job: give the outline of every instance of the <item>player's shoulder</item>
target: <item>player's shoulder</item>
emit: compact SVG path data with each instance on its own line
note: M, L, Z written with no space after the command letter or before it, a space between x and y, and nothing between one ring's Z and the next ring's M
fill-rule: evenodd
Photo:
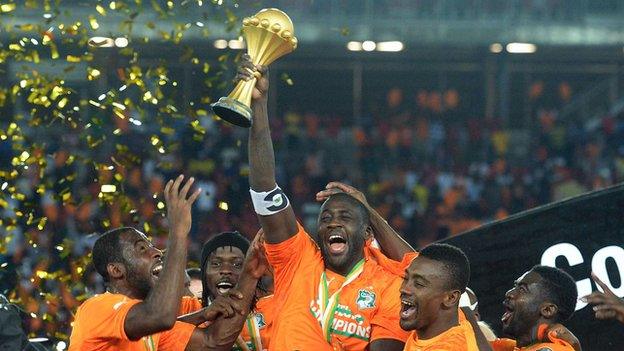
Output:
M381 288L382 291L389 290L396 294L396 287L400 286L403 278L385 267L372 260L367 262L370 266L365 268L369 277L373 284Z
M135 304L141 301L133 299L121 294L115 294L106 292L108 293L99 294L92 297L86 300L79 308L79 310L86 311L92 310L101 312L105 312L107 310L117 310L126 303Z

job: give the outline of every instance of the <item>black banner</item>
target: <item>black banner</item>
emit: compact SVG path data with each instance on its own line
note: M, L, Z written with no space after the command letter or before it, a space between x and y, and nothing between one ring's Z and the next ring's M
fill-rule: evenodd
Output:
M541 264L559 267L572 275L577 282L580 297L588 294L597 289L596 284L590 279L590 272L594 271L620 297L624 297L624 184L590 193L520 213L503 220L491 223L444 241L463 249L470 259L472 272L470 286L478 296L480 316L499 333L501 329L500 318L503 312L502 302L506 291L512 287L514 280L534 265ZM575 313L570 321L564 323L580 340L584 351L624 350L624 326L616 321L600 321L595 319L591 307L579 302Z

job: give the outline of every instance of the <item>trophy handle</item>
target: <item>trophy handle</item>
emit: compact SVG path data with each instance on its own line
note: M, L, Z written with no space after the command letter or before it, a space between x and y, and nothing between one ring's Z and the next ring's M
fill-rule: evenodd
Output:
M252 121L252 112L249 106L251 105L252 93L257 80L255 77L247 81L240 80L230 94L226 97L222 97L215 103L210 105L217 116L226 121L235 125L248 128L251 127Z

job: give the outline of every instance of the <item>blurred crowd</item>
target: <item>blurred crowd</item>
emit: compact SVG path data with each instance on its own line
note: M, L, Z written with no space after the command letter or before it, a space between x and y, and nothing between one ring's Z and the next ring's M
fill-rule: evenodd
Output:
M400 17L407 16L426 19L436 18L450 20L458 20L488 18L495 16L501 16L501 18L519 20L574 20L580 18L587 9L592 6L591 2L585 1L578 1L574 2L557 0L514 0L510 1L482 0L463 1L455 0L396 0L370 1L362 7L362 1L356 0L351 0L335 2L329 1L312 1L298 0L296 1L282 1L280 5L288 4L288 7L300 12L315 15L324 15L328 16L349 14L350 15L373 14L391 17ZM602 7L620 8L617 2L610 1L605 1Z
M565 81L545 87L543 82L535 82L529 92L536 127L529 130L504 130L500 119L478 117L464 112L461 92L454 90L405 92L399 89L389 89L383 107L356 120L305 112L285 112L271 118L279 184L285 189L301 222L313 231L319 207L313 195L332 180L346 181L365 192L369 200L389 222L415 246L419 247L517 212L588 191L606 187L624 179L624 115L602 117L595 120L572 121L560 119L556 111L574 95ZM89 167L73 158L89 150L76 151L71 143L54 146L43 174L50 187L38 191L43 181L36 166L18 181L18 187L38 209L37 218L47 218L42 231L35 224L17 228L9 233L5 252L0 254L3 264L1 292L14 291L10 296L20 301L25 313L38 318L30 318L28 328L35 335L49 334L61 338L68 333L71 313L87 295L103 290L103 283L88 264L88 253L97 233L123 225L135 226L147 232L165 224L157 197L166 180L179 173L195 176L204 192L195 206L191 260L197 262L202 242L218 232L235 229L251 238L259 226L249 200L246 149L247 130L232 127L205 115L201 121L206 133L201 141L196 141L190 128L181 126L170 138L182 141L177 151L161 155L148 153L151 132L148 125L137 126L120 120L130 147L126 150L110 149L118 158L131 152L142 161L137 166L113 169ZM118 175L122 178L124 197L102 207L102 184L112 183ZM54 197L55 193L88 200L65 206ZM164 236L154 235L157 246L164 247ZM59 181L68 177L74 182L69 188ZM0 145L9 154L8 143ZM11 159L3 157L4 168ZM5 207L4 211L10 211L14 203Z

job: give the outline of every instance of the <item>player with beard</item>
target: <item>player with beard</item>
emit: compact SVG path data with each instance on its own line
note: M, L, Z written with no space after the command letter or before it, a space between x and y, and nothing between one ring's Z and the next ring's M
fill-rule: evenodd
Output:
M515 348L508 343L505 347L501 346L495 347L496 350L551 351L571 351L576 350L570 341L570 335L566 336L567 341L561 339L559 335L549 328L570 318L575 310L577 295L576 285L572 277L561 269L539 265L534 267L515 281L513 288L506 293L504 302L505 312L501 319L503 326L503 333L515 339Z
M412 332L405 346L405 351L425 351L429 350L446 351L473 351L480 350L472 324L458 311L460 298L465 289L470 277L470 269L468 259L460 249L446 244L433 244L424 248L412 262L406 271L400 293L402 306L400 314L400 324L403 329ZM485 349L490 349L485 340Z
M191 223L191 208L201 189L186 197L193 182L193 177L180 189L184 177L180 176L174 181L169 181L164 190L170 227L167 255L164 259L161 251L154 247L143 233L128 227L112 230L99 237L93 248L93 260L96 269L107 283L107 292L90 298L79 307L74 320L69 350L118 350L129 351L160 350L229 350L239 334L233 331L241 328L249 309L257 281L266 269L266 265L258 254L258 250L251 250L246 260L245 267L246 274L240 280L237 287L238 291L220 299L211 307L203 310L202 321L212 323L207 329L200 329L190 324L176 321L183 292L188 239Z
M322 205L318 221L318 246L297 221L288 199L277 185L275 178L275 162L267 114L267 101L268 81L265 67L252 65L248 55L244 55L238 79L252 79L256 75L258 80L252 94L253 121L249 137L250 182L252 202L266 236L265 248L269 262L274 270L274 285L275 314L270 350L283 350L402 350L407 333L400 329L398 321L400 306L397 292L401 282L400 277L384 267L368 249L372 232L369 213L363 204L347 194L341 193L330 196Z
M250 246L249 241L237 232L223 232L213 237L204 244L201 255L201 271L203 295L202 302L204 307L210 306L211 302L220 296L227 296L231 290L238 282L242 273L245 256ZM272 279L261 279L256 290L255 303L253 310L249 315L234 346L233 350L264 350L268 348L273 314L273 303L272 286L265 285ZM259 232L256 236L257 240L261 240L263 234Z

